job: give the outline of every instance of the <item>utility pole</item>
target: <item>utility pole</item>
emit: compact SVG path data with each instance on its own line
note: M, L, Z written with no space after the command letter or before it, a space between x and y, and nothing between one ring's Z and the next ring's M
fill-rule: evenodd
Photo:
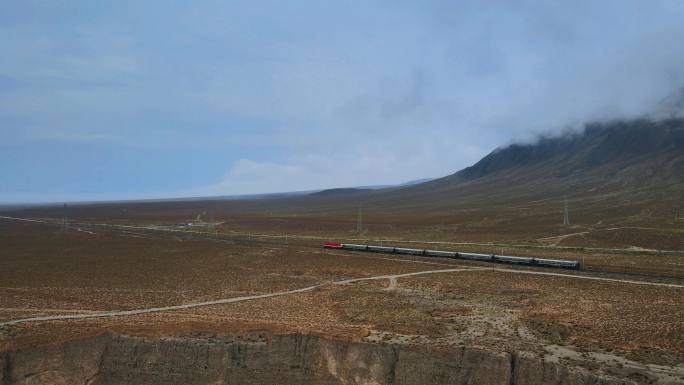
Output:
M563 225L570 225L569 211L568 206L568 202L566 198L564 201L564 210Z
M68 230L67 213L67 205L65 202L63 205L63 212L61 228L61 232L64 233Z
M359 207L357 215L357 219L356 232L359 234L361 234L363 230L362 219L362 211L360 207Z
M212 235L216 235L216 228L214 212L215 210L215 204L214 207L211 208L209 214L209 230Z

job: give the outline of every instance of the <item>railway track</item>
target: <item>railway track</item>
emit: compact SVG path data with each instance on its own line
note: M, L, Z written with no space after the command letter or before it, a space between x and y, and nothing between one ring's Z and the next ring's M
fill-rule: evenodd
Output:
M502 248L531 249L588 252L596 252L616 254L640 254L663 255L677 255L684 256L684 250L654 250L646 249L614 248L571 246L537 245L533 244L518 244L491 242L471 242L437 241L375 238L345 238L335 238L341 241L359 241L381 243L418 244L485 247ZM251 233L235 232L218 234L218 236L227 236L257 238L286 239L293 239L327 241L331 237L299 235L286 235ZM104 226L125 228L132 229L143 229L150 230L150 227L140 226L110 224L79 222L68 222L71 224L82 226ZM0 216L0 219L41 223L48 223L61 225L61 219L32 219L4 216ZM208 234L205 232L165 228L155 228L154 230L199 234Z
M82 222L70 222L70 226L77 226L82 229L113 231L125 231L131 233L153 235L178 239L195 239L229 243L240 242L259 242L266 239L272 240L278 243L297 241L325 240L327 238L311 236L254 234L244 233L212 233L203 231L158 227ZM634 267L626 269L621 266L611 265L598 265L590 263L582 264L580 271L617 277L621 276L650 279L659 279L680 281L684 280L684 275L678 275L667 270L655 271L651 268L647 271ZM59 219L35 219L0 216L0 219L37 223L61 226L63 222ZM444 244L455 245L491 245L489 244L433 241L415 241L397 240L398 243ZM569 250L604 250L617 251L622 249L582 248L565 248ZM664 251L664 253L676 253L684 256L684 251ZM633 250L624 249L628 253L633 253ZM504 244L491 244L502 246ZM317 247L306 245L313 248Z
M613 275L631 276L633 277L646 278L665 279L680 280L684 279L682 275L671 274L667 273L655 273L647 271L633 271L625 270L613 267L599 268L591 266L586 266L579 269L582 271L593 273Z

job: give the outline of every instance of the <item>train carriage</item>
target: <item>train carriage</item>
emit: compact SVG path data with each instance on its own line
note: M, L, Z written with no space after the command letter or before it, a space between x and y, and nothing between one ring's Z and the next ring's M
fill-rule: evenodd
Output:
M425 250L421 249L404 248L400 248L396 247L398 248L394 248L394 252L399 254L416 255L425 255Z
M322 247L333 249L341 249L359 251L365 251L387 253L393 253L407 255L418 255L434 257L461 259L521 265L549 267L580 270L581 266L578 261L539 258L533 257L509 256L491 254L473 253L433 250L382 246L358 244L334 243L325 243Z

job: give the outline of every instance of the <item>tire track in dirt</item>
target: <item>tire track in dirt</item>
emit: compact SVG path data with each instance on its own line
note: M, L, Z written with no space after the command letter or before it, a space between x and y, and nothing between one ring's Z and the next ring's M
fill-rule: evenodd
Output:
M495 271L509 273L549 276L556 276L566 278L580 279L642 285L648 285L684 289L684 285L649 282L586 276L558 273L542 272L495 268L459 268L455 269L429 270L416 272L347 279L314 285L298 289L277 292L258 295L246 296L169 306L127 310L108 311L102 312L34 317L12 320L0 323L0 327L10 326L22 323L45 321L78 319L110 317L145 314L152 313L188 309L200 307L276 297L307 292L329 285L344 285L359 282L388 279L391 287L396 287L396 280L400 278L431 274L474 271Z
M128 310L123 310L76 314L31 317L27 318L12 320L0 323L0 327L10 326L22 323L45 321L80 319L110 317L136 315L177 310L182 310L200 307L238 302L276 297L307 292L329 285L342 285L364 281L390 279L390 280L399 278L419 275L480 270L480 268L467 268L465 269L454 269L432 270L392 275L383 275L370 277L356 278L319 284L297 289L258 295L246 296L177 305Z

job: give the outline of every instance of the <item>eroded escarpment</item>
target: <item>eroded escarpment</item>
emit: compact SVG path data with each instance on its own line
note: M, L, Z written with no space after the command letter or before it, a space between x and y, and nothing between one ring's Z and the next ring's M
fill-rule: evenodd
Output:
M510 385L554 384L561 385L586 384L639 384L639 380L601 377L576 369L571 369L526 353L509 354L465 347L435 350L422 347L334 340L318 336L297 334L275 335L264 332L197 338L182 337L146 338L112 334L72 341L57 346L29 348L1 353L0 377L2 385L45 384L257 384L432 384Z
M28 384L90 384L99 379L102 365L102 360L106 355L105 351L113 339L113 335L103 335L69 342L57 345L22 349L0 353L3 364L0 368L1 385Z

